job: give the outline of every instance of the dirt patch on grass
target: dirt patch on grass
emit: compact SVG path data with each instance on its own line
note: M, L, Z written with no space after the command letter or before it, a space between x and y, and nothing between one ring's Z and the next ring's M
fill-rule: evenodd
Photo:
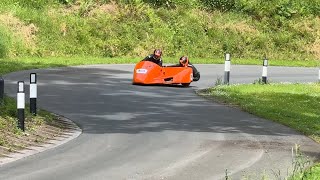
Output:
M320 40L317 41L313 44L312 44L310 49L318 60L320 57Z
M118 4L117 6L116 2L112 1L108 3L103 3L101 4L93 2L88 1L88 2L77 1L67 6L63 9L61 10L64 15L74 14L78 14L82 16L91 17L101 14L110 14L114 15L119 11Z
M205 23L204 25L208 26L207 28L219 29L222 30L227 30L240 33L241 34L245 34L258 35L261 33L255 27L247 23L249 22L242 20L229 20L221 19L224 17L222 12L216 11L210 13L205 11L199 10L195 10L195 12L194 13L198 15L198 19L199 18Z
M245 33L254 34L259 34L259 31L257 30L253 27L248 24L244 21L240 21L242 22L228 23L220 27L218 27L224 30L228 30L228 29L232 31L238 32L242 34L247 34Z
M295 24L292 24L291 27L293 29L297 32L299 32L303 37L306 36L309 38L311 37L312 40L306 41L306 46L303 47L303 48L306 52L310 53L317 59L319 59L320 57L320 17L316 17L318 18L309 18L301 19L301 21Z
M95 6L93 10L94 10L93 12L104 14L114 14L120 11L117 9L119 9L117 4L116 3L112 1L113 2L111 2L107 4L103 4Z
M22 21L18 18L13 15L14 14L7 13L5 14L0 14L0 22L1 24L12 32L15 38L21 39L26 46L26 47L33 48L35 47L35 43L36 33L37 33L39 29L37 28L35 24L31 23L32 24L27 24Z

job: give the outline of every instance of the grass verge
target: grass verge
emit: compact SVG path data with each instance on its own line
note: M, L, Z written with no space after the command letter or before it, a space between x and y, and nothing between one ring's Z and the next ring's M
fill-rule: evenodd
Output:
M289 180L299 180L303 179L308 180L315 180L319 179L320 175L320 164L318 164L314 166L307 169L302 173L300 173L290 178L292 179Z
M237 106L243 110L250 113L285 125L299 131L300 132L320 143L320 121L319 123L320 115L320 83L308 83L284 84L280 83L263 85L258 83L252 84L220 85L207 89L205 94L212 96L217 100L221 102ZM297 179L304 176L304 179L314 179L315 177L319 177L320 171L320 164L317 164L304 172L291 178L293 179Z
M0 108L0 157L10 157L10 153L14 152L18 152L20 150L25 149L31 146L38 146L41 144L60 136L64 132L64 128L60 122L58 124L57 117L50 113L43 110L39 110L37 116L34 116L26 110L25 112L25 132L18 128L17 127L17 116L16 103L13 99L8 97L4 97L4 99L1 103ZM30 107L26 106L27 110Z

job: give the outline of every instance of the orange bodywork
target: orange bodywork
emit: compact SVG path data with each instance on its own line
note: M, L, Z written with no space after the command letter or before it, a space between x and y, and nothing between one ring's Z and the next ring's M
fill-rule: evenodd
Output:
M188 67L162 67L152 62L148 61L140 61L140 62L136 64L133 75L133 84L181 84L185 86L187 86L191 83L193 79L193 75L192 68Z

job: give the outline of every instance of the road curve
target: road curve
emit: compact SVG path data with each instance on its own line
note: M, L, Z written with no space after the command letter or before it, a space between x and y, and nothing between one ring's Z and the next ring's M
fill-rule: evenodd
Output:
M17 80L24 80L28 82L29 72L38 72L38 104L42 108L64 116L72 120L81 127L83 133L77 138L63 145L46 151L5 165L0 168L0 179L19 179L23 180L62 179L74 180L85 179L223 179L227 173L233 179L239 179L244 176L257 178L266 173L272 178L274 172L281 171L281 175L285 176L292 163L291 150L297 142L301 145L304 152L310 156L319 158L320 146L308 138L286 127L257 117L234 108L227 107L210 101L196 95L194 90L212 86L219 77L223 77L224 65L196 65L201 73L201 81L192 83L190 88L186 88L162 86L137 86L131 85L132 72L134 65L92 65L44 70L24 71L5 75L6 93L15 97ZM268 74L271 81L294 82L316 82L318 75L318 68L308 68L269 67ZM231 83L250 83L259 78L261 74L262 66L233 66L231 70Z

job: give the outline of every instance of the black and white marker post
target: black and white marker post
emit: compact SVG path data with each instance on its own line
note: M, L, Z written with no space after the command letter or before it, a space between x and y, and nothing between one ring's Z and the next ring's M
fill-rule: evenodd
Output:
M3 102L4 96L4 78L3 80L2 76L0 76L0 106Z
M37 99L37 80L36 73L30 73L30 113L34 115L37 115L37 103L36 105Z
M262 82L265 84L267 84L267 71L268 63L268 59L265 57L263 61L263 65L262 78Z
M224 80L224 84L229 84L230 76L230 69L231 63L230 54L228 53L226 54L225 55L225 69Z
M24 108L25 110L25 100L24 85L24 81L19 81L18 84L17 102L18 119L18 128L19 128L24 131L25 129L24 125L25 115Z

